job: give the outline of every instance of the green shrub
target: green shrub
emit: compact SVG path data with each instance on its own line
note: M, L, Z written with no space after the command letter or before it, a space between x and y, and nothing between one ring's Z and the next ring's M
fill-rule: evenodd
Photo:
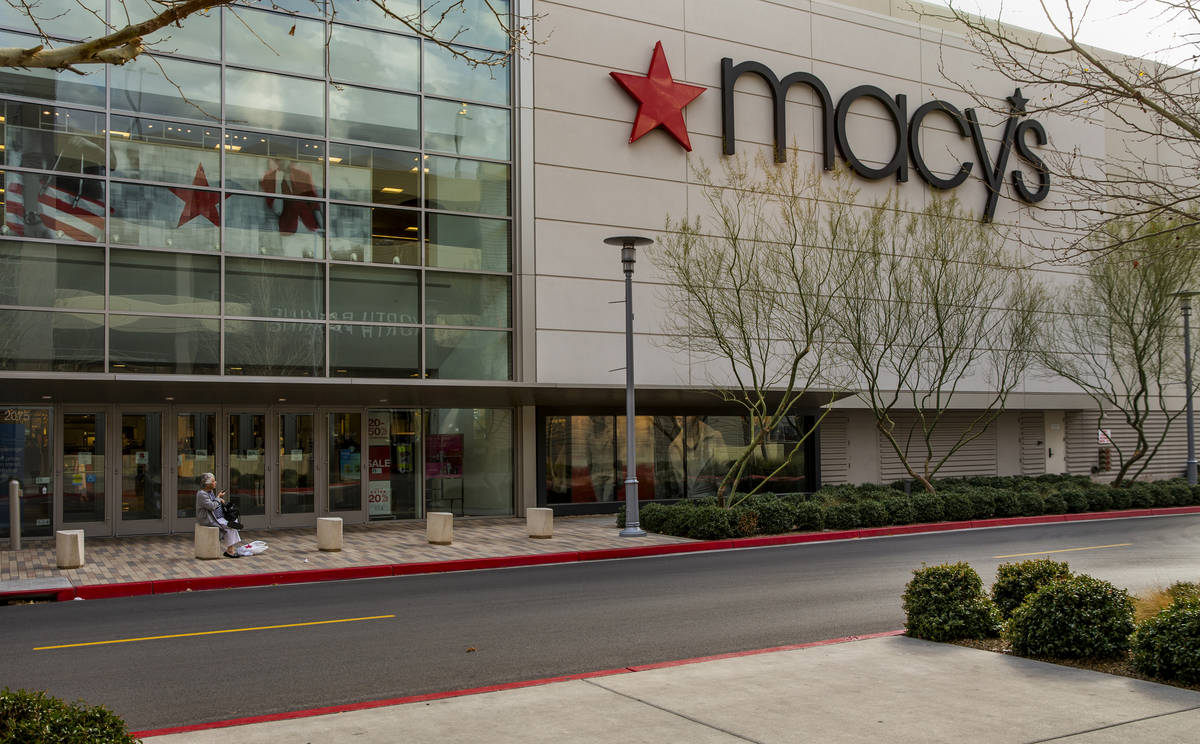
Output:
M1065 579L1071 576L1068 564L1047 559L1035 559L1012 563L1005 563L998 566L996 579L991 590L991 595L1003 617L1009 618L1027 597L1049 582Z
M663 524L667 517L667 512L669 508L665 505L651 502L647 504L639 506L639 517L640 527L651 532L661 533ZM623 526L624 518L624 507L621 507L621 517L619 526Z
M1200 684L1200 599L1173 603L1142 623L1135 632L1131 641L1133 663L1139 671L1164 680L1174 680L1191 685Z
M713 540L731 537L734 533L735 526L733 512L729 509L714 505L702 505L691 508L693 513L689 522L686 536L693 539L706 540Z
M1130 507L1137 509L1151 508L1155 505L1154 488L1148 484L1135 482L1129 486L1130 500Z
M615 519L616 527L623 528L626 526L626 508L624 504L619 506Z
M1177 602L1200 600L1200 584L1193 582L1175 582L1166 589L1167 595L1171 597L1172 601Z
M1127 652L1133 625L1134 604L1128 593L1107 582L1083 574L1062 580L1047 583L1031 595L1014 611L1006 629L1006 635L1015 653L1022 656L1074 659L1079 658L1114 658Z
M916 522L921 523L938 522L944 520L944 512L941 498L936 493L921 492L912 495L911 500L915 514Z
M964 521L972 519L974 509L972 501L965 492L951 492L940 495L944 512L944 518L951 521Z
M1035 490L1025 490L1017 493L1019 514L1014 516L1039 516L1045 513L1046 509L1044 500L1040 492Z
M906 585L903 597L903 608L906 614L906 630L910 636L937 641L991 637L996 635L1000 626L1000 616L994 604L984 593L979 575L967 564L962 562L926 567L913 571L913 579Z
M1020 502L1016 493L1007 489L998 489L994 495L994 516L1003 518L1021 516L1022 511Z
M0 693L0 744L129 744L139 741L129 735L123 720L103 706L88 706L82 702L70 704L39 691L12 690L6 687Z
M749 537L760 533L759 524L759 514L757 510L751 507L740 506L733 509L732 522L734 536L741 537Z
M787 532L792 530L796 517L796 507L790 503L773 496L759 497L751 500L751 505L758 513L758 528L761 533L768 534L778 534Z
M1100 484L1094 484L1085 491L1089 501L1087 510L1095 512L1108 510L1113 508L1113 490L1111 486Z
M857 528L860 523L860 512L858 504L852 503L836 503L827 505L824 509L823 519L826 528L834 530L845 530Z
M887 486L875 484L861 484L857 489L854 500L860 503L867 500L879 501L895 494L895 490Z
M1190 497L1189 504L1194 505L1200 505L1200 484L1190 487Z
M890 524L890 515L880 500L869 499L860 502L858 505L859 511L859 520L862 527L878 527Z
M1052 493L1043 497L1044 508L1045 514L1061 514L1066 513L1069 509L1068 500L1061 495ZM1080 494L1085 506L1087 502L1087 497Z
M882 505L886 509L888 514L889 524L900 525L913 524L916 520L915 513L908 496L901 494L890 496L883 500Z
M1126 509L1130 508L1132 501L1132 492L1127 485L1121 487L1111 488L1111 509Z
M1091 501L1087 493L1081 489L1072 489L1063 491L1060 495L1064 498L1067 512L1074 513L1081 513L1089 510Z
M824 526L823 515L823 510L820 504L814 501L808 501L797 505L796 510L795 523L796 529L803 531L818 531L822 530Z
M1161 506L1185 506L1189 504L1191 499L1191 490L1185 481L1173 481L1165 485L1163 490L1169 497L1169 502L1158 504Z
M694 513L697 507L687 502L681 502L667 507L665 519L663 520L662 529L663 534L683 537L687 537L691 529Z
M992 489L979 488L968 493L972 506L972 519L989 519L995 514L995 503L993 491Z

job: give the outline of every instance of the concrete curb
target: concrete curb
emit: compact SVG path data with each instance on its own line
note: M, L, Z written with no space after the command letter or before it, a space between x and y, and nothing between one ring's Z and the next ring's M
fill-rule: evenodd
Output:
M915 534L944 531L1098 520L1200 514L1200 506L1162 508L960 521L769 536L592 550L349 567L156 580L152 581L88 585L52 590L13 591L0 593L0 602L13 599L53 597L57 601L112 598L181 592L291 584L555 564L773 546Z

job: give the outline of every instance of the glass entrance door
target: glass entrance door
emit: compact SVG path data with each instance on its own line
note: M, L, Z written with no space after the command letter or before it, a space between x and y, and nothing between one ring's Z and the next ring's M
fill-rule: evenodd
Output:
M419 412L411 409L370 409L367 418L367 516L371 520L408 519L424 516L418 496L421 492L421 475L417 466L421 461L419 433L421 429Z
M65 529L84 529L86 534L111 535L110 509L107 503L106 441L107 437L106 423L109 419L106 413L97 411L79 412L68 411L63 414L62 437L62 512L61 521Z
M327 444L328 462L326 470L326 490L328 501L325 507L325 512L341 516L347 521L361 521L363 508L362 477L362 414L357 412L334 412L328 414L328 437Z
M176 485L175 523L173 531L182 532L190 530L190 524L195 518L195 495L200 486L200 476L205 473L217 473L217 418L215 413L176 413L175 418L176 457L174 478ZM228 489L223 480L221 488Z
M120 510L116 534L129 534L165 532L167 527L164 511L162 424L164 417L162 411L121 411L119 423L120 458L116 473L120 489Z
M224 487L229 498L239 509L242 522L249 528L267 528L267 451L266 414L261 412L232 412L227 415L228 433L228 476Z
M304 526L315 525L316 498L315 487L316 481L316 414L303 412L282 412L277 415L278 468L274 486L276 492L275 513L271 520L271 526Z

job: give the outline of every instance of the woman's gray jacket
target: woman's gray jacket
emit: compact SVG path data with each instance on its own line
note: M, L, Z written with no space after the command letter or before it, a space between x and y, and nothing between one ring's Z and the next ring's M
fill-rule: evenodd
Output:
M201 489L196 492L196 520L199 525L219 528L223 537L228 528L218 523L217 511L222 504L214 492Z

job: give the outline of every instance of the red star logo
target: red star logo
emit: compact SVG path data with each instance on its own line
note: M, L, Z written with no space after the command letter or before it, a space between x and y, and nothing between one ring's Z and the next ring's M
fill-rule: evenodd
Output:
M630 139L632 143L661 124L688 152L692 150L681 110L701 94L706 88L673 82L660 40L655 47L647 76L639 76L615 72L609 73L625 90L640 103Z
M178 188L168 189L183 201L183 206L177 227L181 227L195 217L206 217L215 227L220 224L219 209L220 194L216 192L200 191ZM209 186L203 167L199 164L192 185L201 186Z

